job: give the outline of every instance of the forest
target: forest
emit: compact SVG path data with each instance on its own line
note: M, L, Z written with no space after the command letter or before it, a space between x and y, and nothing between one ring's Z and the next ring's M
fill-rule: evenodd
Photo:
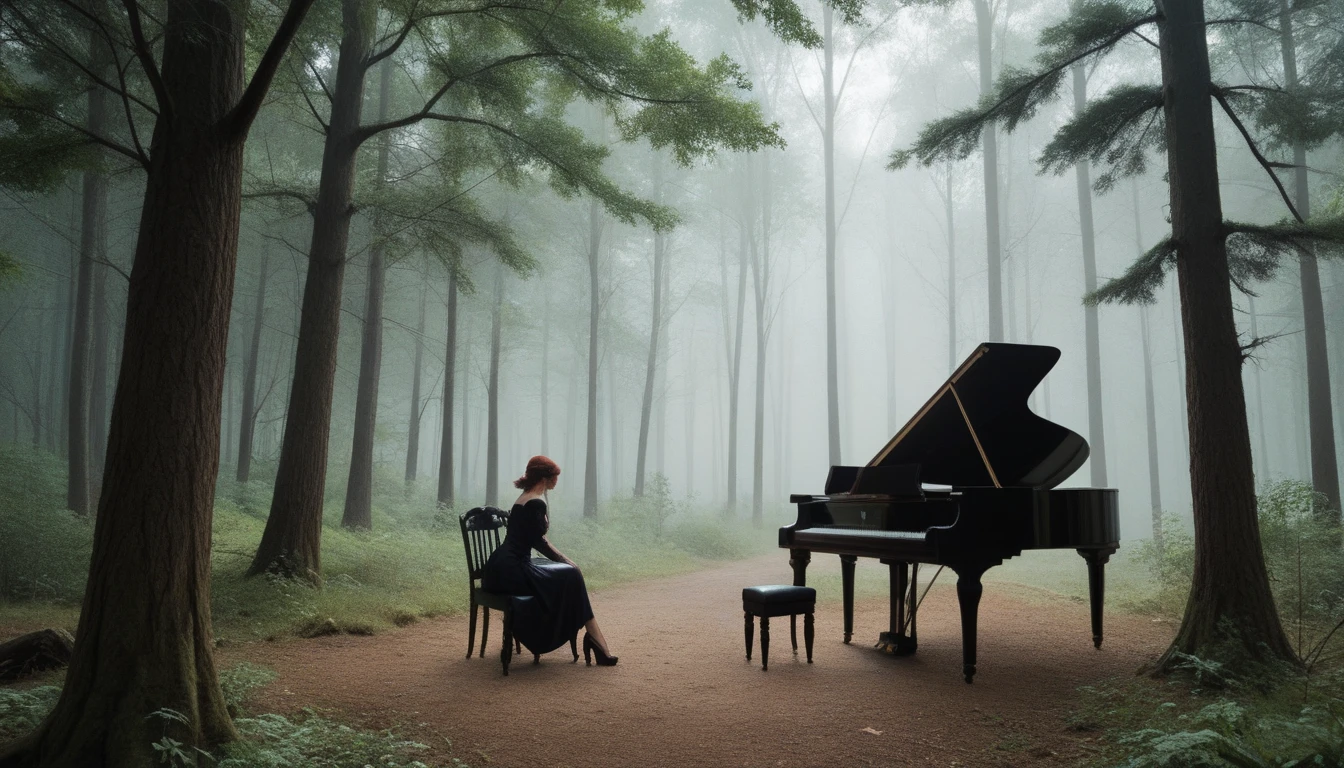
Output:
M1344 766L1344 527L1337 435L1344 426L1344 0L0 0L0 768L83 766L849 765ZM541 546L520 545L526 573L564 574L590 608L551 652L523 640L544 590L489 610L480 596L535 498L542 499ZM871 524L852 467L875 468L903 440L924 512L883 495L885 523ZM778 617L767 671L768 619L737 597L752 584L808 587L804 653ZM472 550L479 507L499 508L500 549ZM831 549L793 537L830 525L867 549ZM1073 515L1061 492L1109 510L1109 534ZM1036 499L1030 513L972 510L975 499ZM879 554L873 535L931 544L918 555ZM1034 375L998 361L1058 354ZM956 450L984 479L948 480ZM865 523L814 517L853 502ZM910 647L871 647L885 627Z

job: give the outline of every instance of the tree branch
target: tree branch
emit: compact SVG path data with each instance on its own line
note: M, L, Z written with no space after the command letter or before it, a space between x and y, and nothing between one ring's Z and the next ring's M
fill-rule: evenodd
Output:
M227 136L240 140L247 132L257 113L288 47L294 38L305 15L314 0L291 0L282 20L238 103L224 119L222 126Z
M171 115L171 101L159 70L153 58L149 45L145 38L141 24L139 7L136 0L123 0L123 5L126 9L133 42L132 48L138 58L155 95L161 112Z
M1285 203L1294 217L1299 222L1306 222L1294 205L1281 181L1273 170L1273 166L1260 151L1250 133L1231 107L1222 91L1217 87L1212 87L1212 94L1244 138L1245 142L1257 161L1271 178Z
M84 127L53 114L22 105L10 102L2 104L5 109L26 112L54 121L81 134L93 142L125 156L139 164L143 165L147 164L145 158L134 150L100 135L92 132Z

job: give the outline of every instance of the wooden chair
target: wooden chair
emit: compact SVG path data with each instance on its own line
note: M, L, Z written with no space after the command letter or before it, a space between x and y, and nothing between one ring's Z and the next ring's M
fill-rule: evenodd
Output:
M508 513L497 508L486 506L471 509L459 517L464 544L469 581L470 614L467 658L471 658L474 650L478 606L484 611L479 656L484 657L488 636L490 608L500 611L503 618L503 638L501 657L503 672L506 677L513 652L521 653L521 645L513 634L513 601L518 600L533 600L531 596L516 596L489 592L480 586L483 570L490 556L500 545L503 537L501 532L508 524ZM572 657L576 662L578 658L576 638L570 640ZM534 664L539 663L540 655L534 653Z

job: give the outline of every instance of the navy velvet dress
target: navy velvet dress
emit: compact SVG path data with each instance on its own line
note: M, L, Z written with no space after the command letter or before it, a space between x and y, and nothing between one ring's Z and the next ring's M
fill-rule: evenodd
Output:
M581 571L565 562L553 562L560 555L544 538L549 526L546 503L541 499L531 499L524 505L514 505L511 510L505 539L487 561L481 584L487 591L518 596L529 596L535 599L513 601L514 616L513 631L516 638L533 654L543 654L567 644L593 615ZM534 548L551 559L535 560L530 556Z

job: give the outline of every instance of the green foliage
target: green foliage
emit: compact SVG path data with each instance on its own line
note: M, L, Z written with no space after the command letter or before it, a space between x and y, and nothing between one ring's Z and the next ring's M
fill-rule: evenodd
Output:
M1096 177L1094 188L1099 194L1109 191L1120 178L1138 175L1146 171L1146 157L1149 150L1164 148L1165 128L1162 112L1163 100L1161 88L1153 85L1120 85L1098 99L1090 100L1085 109L1060 128L1043 150L1038 162L1042 173L1062 174L1080 162L1087 161L1106 169Z
M807 48L816 48L822 45L822 38L797 4L791 0L731 0L742 22L753 20L759 16L769 29L784 42L797 43ZM866 4L865 0L833 0L829 3L840 15L845 24L861 23L863 10Z
M276 678L275 672L269 668L245 662L240 662L219 670L219 680L225 703L231 715L236 717L244 704L256 690L268 684Z
M54 707L60 695L60 688L55 686L43 686L24 690L7 687L0 687L0 744L5 744L33 730Z
M0 602L42 600L75 606L82 598L92 543L92 521L64 510L65 467L57 457L11 444L0 446L0 465L6 469L0 473Z
M1167 271L1176 265L1177 245L1168 235L1147 251L1127 269L1123 275L1109 280L1095 291L1084 296L1084 304L1091 306L1106 303L1139 304L1152 304L1155 300L1156 291L1162 286Z
M418 759L430 750L427 745L398 737L391 731L373 731L351 728L306 709L303 714L289 718L274 713L234 720L242 739L226 746L224 753L215 763L219 768L279 768L293 766L308 768L345 768L376 765L385 768L428 768L428 764ZM434 763L465 768L465 764L454 757L450 763Z
M1219 699L1195 711L1161 719L1155 717L1156 725L1118 736L1118 742L1131 750L1131 756L1123 765L1127 768L1283 768L1289 766L1339 766L1344 763L1344 709L1332 704L1300 707L1295 713L1279 713L1262 704L1258 706L1227 699ZM1257 710L1271 709L1269 713Z
M1109 52L1114 45L1138 28L1155 21L1151 6L1106 0L1075 3L1066 19L1042 31L1038 39L1041 50L1032 69L1005 67L992 92L982 97L979 104L930 123L923 128L913 147L892 152L888 168L900 169L914 160L925 167L939 162L965 159L976 149L984 125L1000 122L1009 132L1035 115L1040 107L1056 98L1067 71L1074 65L1084 66ZM1103 138L1077 135L1084 125L1117 132L1125 127L1113 124L1100 125L1094 122L1078 124L1067 144L1074 151L1083 146L1090 155ZM1144 109L1131 118L1138 121L1148 111ZM1116 104L1112 103L1110 112L1114 117Z

